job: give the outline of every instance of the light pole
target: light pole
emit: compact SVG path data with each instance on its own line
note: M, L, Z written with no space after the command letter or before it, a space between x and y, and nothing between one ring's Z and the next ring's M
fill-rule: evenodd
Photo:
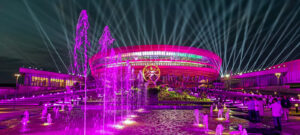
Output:
M275 75L277 78L277 84L279 88L280 84L279 84L281 73L275 73ZM279 89L278 87L278 91L279 93Z
M15 110L16 102L17 96L16 98L17 94L18 86L18 80L21 75L19 73L15 73L14 75L16 78L16 84L15 97L15 101L14 108Z
M227 79L228 91L231 89L231 85L230 74L226 74L225 77Z

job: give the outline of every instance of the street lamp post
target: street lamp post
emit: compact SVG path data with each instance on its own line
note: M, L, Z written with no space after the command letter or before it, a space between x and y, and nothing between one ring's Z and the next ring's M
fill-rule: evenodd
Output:
M231 88L231 84L230 75L228 74L226 74L225 77L227 80L228 92Z
M275 73L275 75L277 78L277 83L278 87L280 86L280 81L279 83L280 79L281 73ZM278 88L278 92L279 92L279 88Z
M15 97L15 101L14 108L15 110L17 96L18 86L18 80L21 75L17 73L13 75L16 77L16 84Z

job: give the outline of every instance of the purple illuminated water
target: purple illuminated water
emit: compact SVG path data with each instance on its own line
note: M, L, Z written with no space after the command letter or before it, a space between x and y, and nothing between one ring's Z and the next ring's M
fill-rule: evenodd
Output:
M24 115L21 122L25 127L28 123L29 121L29 112L26 110L24 113Z
M98 105L90 108L88 104L88 110L92 108L96 108L101 113L94 124L98 128L97 132L102 133L110 132L114 130L117 130L127 124L133 123L132 116L135 116L133 110L140 109L138 108L143 107L146 102L142 101L146 98L144 98L145 89L144 91L142 76L139 74L135 76L134 71L129 62L127 62L125 66L121 67L123 62L121 58L121 54L115 54L112 44L114 40L111 35L107 25L104 29L103 33L98 42L100 46L99 49L102 55L110 57L103 57L102 62L105 66L102 71L104 71L95 76L97 89L96 87L97 94L99 99L97 101Z
M122 122L116 123L120 126L125 126L121 129L117 129L112 127L114 125L107 126L106 133L110 133L118 135L127 134L144 135L151 134L155 135L176 134L181 133L179 134L192 135L205 134L205 130L202 130L206 127L198 127L194 126L194 110L184 110L164 109L159 110L148 110L142 113L134 111L136 115L131 118L135 123L128 125L123 124ZM81 106L76 106L70 111L61 111L58 118L53 117L50 125L43 125L48 121L40 119L40 113L42 109L38 108L37 107L35 112L34 107L33 106L31 110L30 123L26 126L26 130L23 129L23 126L20 122L21 118L17 118L6 121L0 122L0 126L6 126L6 128L0 130L0 134L19 134L23 133L30 134L57 134L76 135L80 135L84 133L84 120L83 115L84 113ZM86 134L100 134L101 124L102 117L101 114L103 114L101 108L97 107L99 105L87 105L87 121ZM249 121L233 117L230 123L216 120L217 116L217 112L214 112L214 117L207 117L209 122L208 128L209 130L207 134L214 134L216 128L218 124L222 124L224 128L224 132L228 133L228 130L237 130L237 125L242 124L245 128L249 127L247 122ZM48 110L48 112L51 116L55 115L55 112L51 105ZM199 109L199 113L208 114L210 110L205 108L200 110ZM122 112L117 110L116 119L122 119L119 117ZM117 104L117 108L121 107Z
M82 75L83 73L85 82L84 88L85 92L84 105L84 135L86 134L86 108L87 92L86 94L87 86L87 75L88 67L87 63L88 61L87 50L87 46L90 46L90 42L88 40L88 35L87 37L88 32L87 31L89 27L88 16L86 10L82 10L80 14L76 28L76 35L74 49L74 66L75 70L73 73ZM83 54L84 56L83 60L78 58L78 50L80 53L81 47L82 45L84 48Z
M131 67L129 62L124 69L119 70L122 61L114 51L112 45L115 39L112 37L108 26L105 26L104 30L99 40L99 46L100 54L110 57L103 57L103 64L106 65L102 73L95 77L96 81L97 90L99 99L97 99L98 107L89 107L91 106L86 104L88 99L87 94L87 78L87 70L88 72L87 61L88 58L87 53L87 48L90 44L88 40L87 31L89 27L88 17L87 13L84 9L80 15L78 21L76 29L76 36L74 50L74 64L75 74L83 74L85 78L85 82L84 109L84 134L86 134L86 125L87 121L86 117L88 116L87 110L91 108L96 108L101 114L97 119L102 122L93 123L98 129L98 133L105 133L111 131L111 125L116 125L124 121L128 120L128 116L132 116L132 110L137 109L139 98L137 98L137 103L134 96L140 96L139 91L133 91L137 87L133 85L136 78L134 75L134 71ZM84 55L84 58L79 58L78 53ZM83 50L82 51L81 46L83 46ZM64 109L60 110L64 112Z

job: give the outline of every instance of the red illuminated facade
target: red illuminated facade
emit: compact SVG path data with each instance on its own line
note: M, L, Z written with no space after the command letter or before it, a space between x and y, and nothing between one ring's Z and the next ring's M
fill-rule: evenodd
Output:
M201 81L206 83L210 81L215 80L219 77L219 73L222 61L220 57L210 51L192 47L179 46L171 45L138 45L136 46L130 46L126 47L114 48L114 54L108 53L104 55L100 52L89 59L90 66L92 75L95 77L99 76L107 66L109 68L116 67L120 69L127 67L126 66L128 62L133 69L136 74L143 70L144 67L148 65L154 65L158 66L161 72L160 75L159 83L166 83L170 85L176 85L180 87L189 87L184 84L199 84ZM113 57L120 60L116 61L104 63L104 58L108 58Z

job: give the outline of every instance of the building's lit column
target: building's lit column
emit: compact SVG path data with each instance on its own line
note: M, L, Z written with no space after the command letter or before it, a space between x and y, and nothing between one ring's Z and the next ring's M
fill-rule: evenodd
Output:
M277 78L277 84L280 85L280 81L279 83L280 79L281 73L275 73L275 75Z
M227 74L226 73L225 78L227 81L227 89L230 90L231 88L230 80L230 76L231 75Z
M279 88L278 89L279 92L280 84L280 79L281 73L275 73L275 75L277 78L277 84Z

